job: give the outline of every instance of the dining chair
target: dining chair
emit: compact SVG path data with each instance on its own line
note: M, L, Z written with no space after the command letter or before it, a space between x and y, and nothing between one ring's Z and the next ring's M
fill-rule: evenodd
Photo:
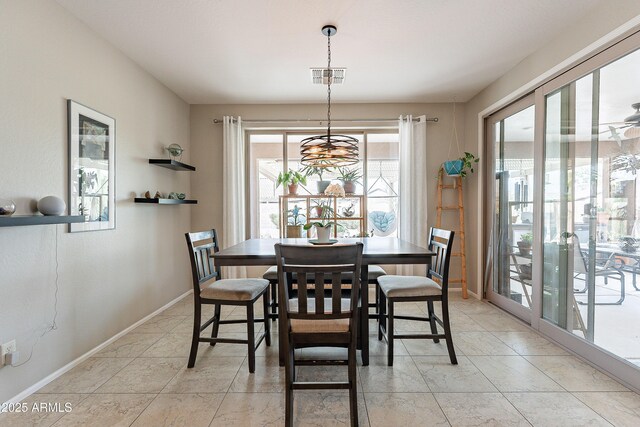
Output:
M428 245L429 250L435 252L432 262L428 267L426 276L411 276L389 275L382 276L378 280L380 288L380 303L378 329L378 340L386 339L388 343L388 366L393 366L394 339L432 339L436 343L445 338L451 363L455 365L457 361L453 344L449 319L448 300L448 284L450 259L455 232L431 227L429 232ZM431 334L394 334L394 319L400 319L426 322L430 323ZM394 304L400 302L420 302L427 301L428 317L395 315L394 310ZM434 305L438 300L442 306L442 320L435 314ZM444 328L444 334L438 333L437 324Z
M310 389L349 389L350 417L351 426L358 425L357 398L356 358L357 309L360 286L360 271L362 259L363 243L345 245L336 245L328 247L308 247L280 244L274 245L278 267L278 278L280 317L281 321L280 328L284 328L285 370L285 426L293 426L293 390ZM348 380L340 382L326 382L296 381L296 367L300 365L332 365L348 366ZM347 348L347 360L312 360L308 359L296 360L295 349L308 347L336 347ZM346 273L351 273L351 281L347 284L341 276ZM293 299L290 291L294 286L298 289ZM342 297L348 293L349 298Z
M255 278L239 279L221 279L221 269L216 266L211 255L219 251L217 232L213 229L208 231L189 233L185 233L191 264L194 292L194 320L192 342L188 364L188 368L192 368L195 364L199 342L209 342L212 347L217 343L232 343L248 345L248 361L250 374L255 372L255 350L265 339L267 347L271 345L270 334L270 323L268 318L269 284L267 280ZM237 339L218 337L219 325L245 323L247 327L247 339ZM221 320L221 306L246 306L246 319L233 319ZM201 325L201 309L204 304L214 305L214 315ZM263 301L264 318L254 318L254 304L261 296ZM259 322L264 322L264 330L256 343L255 334L255 324ZM212 324L211 338L199 334Z
M263 275L263 279L269 280L270 285L271 299L270 306L271 312L270 317L275 321L278 317L277 311L278 305L277 291L278 275L277 266L271 266ZM386 275L386 271L381 267L377 265L368 265L368 284L377 286L377 279L382 276ZM379 301L378 290L376 287L376 293L375 300L369 304L369 307L376 307L376 314L372 314L372 316L377 316L377 309ZM342 280L347 283L351 281L350 273L342 274Z

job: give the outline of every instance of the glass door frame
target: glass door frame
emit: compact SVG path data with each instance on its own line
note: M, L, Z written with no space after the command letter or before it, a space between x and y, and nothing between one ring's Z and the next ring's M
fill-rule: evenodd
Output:
M484 295L489 301L529 324L535 323L536 316L541 310L539 285L541 281L539 264L540 254L532 253L532 288L531 297L532 301L531 308L526 307L519 303L498 293L493 290L493 268L497 243L493 239L497 225L495 224L496 210L496 160L498 153L495 152L495 125L500 122L530 107L535 106L535 119L536 125L538 120L538 108L535 104L535 94L531 93L494 113L485 119L486 140L485 149L485 187L487 191L485 200L487 200L485 216L485 246L490 251L491 263L487 264L491 272L488 272L489 282ZM539 182L542 175L540 167L534 167L534 176L533 201L538 200ZM538 236L540 210L534 202L533 229L534 236ZM541 145L539 140L541 135L536 126L534 132L534 163L538 158L537 147Z

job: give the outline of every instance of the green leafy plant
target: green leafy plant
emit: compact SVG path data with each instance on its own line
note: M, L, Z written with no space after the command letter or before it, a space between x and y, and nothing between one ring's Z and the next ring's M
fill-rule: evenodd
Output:
M338 168L338 171L340 175L338 179L344 182L357 182L362 176L359 169L357 168L350 169L346 168Z
M521 241L530 245L531 245L533 240L533 236L532 233L525 233L520 236L520 241Z
M320 181L323 181L323 174L326 172L331 172L333 168L329 167L325 167L305 166L301 171L305 176L306 177L314 175L318 176Z
M334 211L329 202L316 202L315 207L320 207L321 212L319 216L321 221L316 221L308 223L304 226L304 229L307 230L314 226L319 227L329 227L335 223L332 220L333 215ZM339 227L342 227L341 223L336 225Z
M470 152L465 152L463 156L459 158L463 161L463 166L460 175L462 178L466 177L468 173L474 173L474 165L478 163L480 159L476 157Z
M307 181L306 180L307 175L298 171L294 171L290 169L288 171L283 173L281 172L278 176L276 182L276 188L281 185L294 185L301 184L306 185Z
M305 215L301 213L301 209L296 205L295 204L293 209L288 210L288 222L287 220L288 225L298 226L303 225L304 221L306 220L306 216Z

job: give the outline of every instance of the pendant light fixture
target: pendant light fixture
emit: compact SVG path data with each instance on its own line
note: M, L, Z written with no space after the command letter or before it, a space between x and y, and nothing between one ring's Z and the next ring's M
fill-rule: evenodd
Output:
M327 94L327 133L324 135L313 136L302 140L300 153L302 157L300 162L305 166L325 168L342 167L354 165L358 163L358 139L344 135L331 135L331 85L333 79L331 65L331 36L335 35L337 31L336 27L332 25L327 25L322 28L322 33L327 36L328 56L328 63L326 71L328 83Z

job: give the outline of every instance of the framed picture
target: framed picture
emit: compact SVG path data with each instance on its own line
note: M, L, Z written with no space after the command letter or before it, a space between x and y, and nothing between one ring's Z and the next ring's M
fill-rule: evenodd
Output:
M69 207L71 215L82 215L86 218L84 223L70 223L70 232L76 232L115 229L115 147L116 139L114 119L76 102L68 99L69 178Z

